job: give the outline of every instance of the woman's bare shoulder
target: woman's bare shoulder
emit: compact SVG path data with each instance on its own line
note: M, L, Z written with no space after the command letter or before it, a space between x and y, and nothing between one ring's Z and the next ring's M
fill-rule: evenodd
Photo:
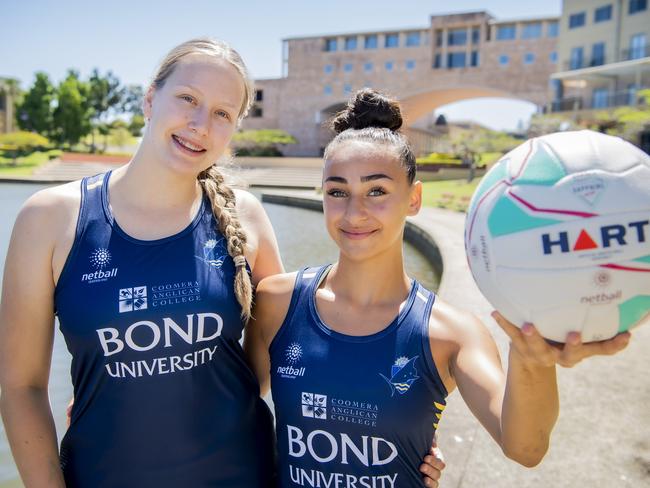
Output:
M55 226L60 226L62 222L67 222L69 218L76 218L80 205L81 198L80 181L74 181L66 184L49 187L38 191L29 197L22 206L16 221L17 225L33 225L44 226L49 229Z

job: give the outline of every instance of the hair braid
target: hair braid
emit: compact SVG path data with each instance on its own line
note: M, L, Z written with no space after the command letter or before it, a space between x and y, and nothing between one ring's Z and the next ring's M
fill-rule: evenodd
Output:
M246 267L245 252L246 236L237 216L235 208L235 196L233 190L224 182L224 177L215 165L198 174L198 180L210 200L212 211L217 221L218 229L227 240L227 251L234 261L236 268L234 283L234 289L236 297L242 309L241 314L242 319L247 320L251 317L252 297L252 284Z

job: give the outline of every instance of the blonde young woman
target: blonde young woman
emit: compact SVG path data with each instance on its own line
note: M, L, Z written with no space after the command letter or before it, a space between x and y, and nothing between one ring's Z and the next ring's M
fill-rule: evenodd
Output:
M578 333L571 333L564 348L548 345L530 323L519 329L495 314L496 320L511 340L507 373L502 368L496 346L486 328L471 313L453 308L405 274L402 243L406 217L420 210L422 185L415 180L415 158L404 136L398 132L402 122L398 104L373 90L361 90L350 101L347 108L333 120L333 128L338 134L326 149L323 176L323 203L327 230L340 250L337 263L267 278L258 285L253 318L245 344L264 392L271 386L275 408L279 459L278 472L281 487L314 486L402 488L420 486L419 460L427 451L445 407L447 394L458 388L467 405L508 457L526 466L535 466L544 457L559 410L555 365L570 366L591 355L616 353L625 347L630 335L626 333L606 342L582 344ZM426 481L428 486L437 486L438 472Z
M131 162L115 171L38 192L26 202L16 221L6 262L0 317L0 362L1 410L15 460L26 487L172 487L267 487L273 485L274 451L272 420L268 409L259 396L259 384L245 361L239 341L251 308L252 289L261 279L283 271L276 240L264 210L252 195L228 187L216 166L252 100L252 86L242 60L234 50L222 42L200 39L178 45L163 60L145 97L144 110L147 122L142 142ZM58 451L47 388L56 314L73 360L71 370L75 400L71 413L71 424Z

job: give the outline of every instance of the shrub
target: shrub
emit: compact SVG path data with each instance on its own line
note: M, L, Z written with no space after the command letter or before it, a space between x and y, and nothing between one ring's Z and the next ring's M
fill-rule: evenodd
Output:
M48 139L36 133L24 131L18 131L4 134L0 134L0 146L7 150L11 150L21 154L27 153L39 148L43 148L50 145L50 143Z

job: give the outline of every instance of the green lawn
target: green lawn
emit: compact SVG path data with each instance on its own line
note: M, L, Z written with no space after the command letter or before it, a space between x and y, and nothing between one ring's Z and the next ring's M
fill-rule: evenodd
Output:
M61 154L61 150L52 150L48 151L39 151L31 153L27 156L17 158L15 166L13 163L13 157L8 157L4 151L0 151L0 176L28 176L32 174L33 170L37 168L51 159Z
M423 183L423 205L426 206L444 208L461 212L465 212L469 204L470 199L475 189L480 182L480 178L475 178L470 184L465 180L457 180L437 181L427 182Z

